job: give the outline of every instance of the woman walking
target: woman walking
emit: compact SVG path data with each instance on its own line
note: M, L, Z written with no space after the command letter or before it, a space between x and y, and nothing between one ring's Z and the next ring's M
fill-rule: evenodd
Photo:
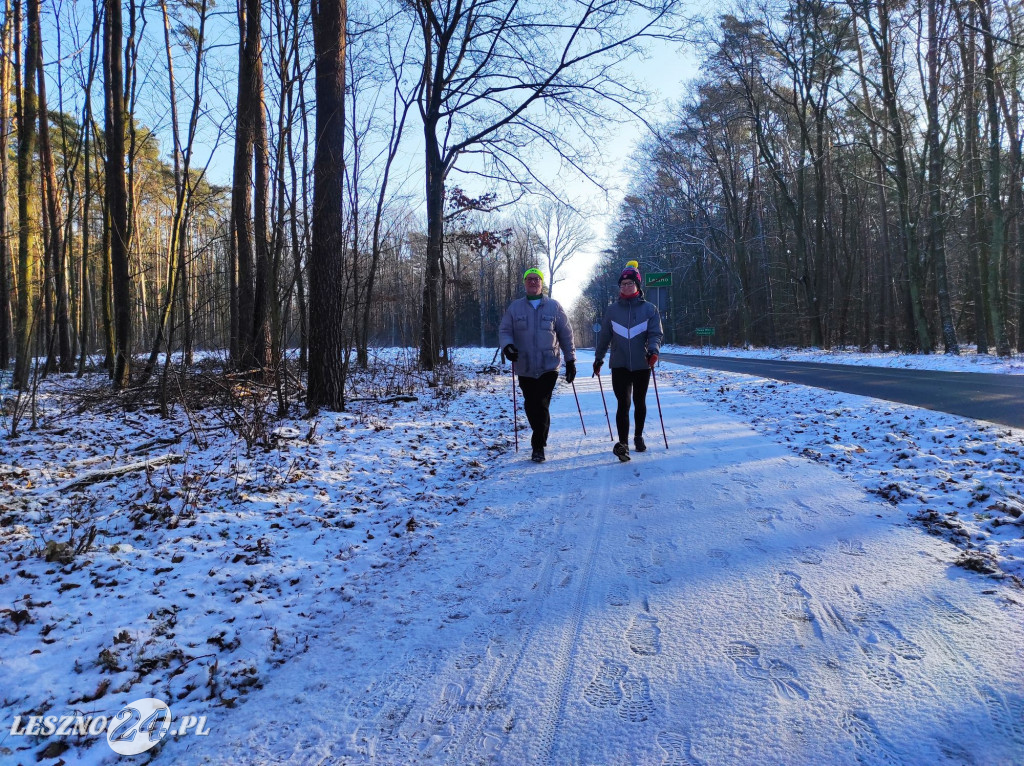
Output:
M595 350L594 375L599 375L606 351L611 347L610 362L612 384L617 403L616 418L618 441L613 448L614 454L623 462L631 459L628 444L630 403L633 407L634 427L634 447L638 453L646 450L643 433L646 417L646 396L652 370L657 361L663 334L659 311L655 305L645 300L641 286L641 275L636 261L629 261L619 277L619 299L607 307Z

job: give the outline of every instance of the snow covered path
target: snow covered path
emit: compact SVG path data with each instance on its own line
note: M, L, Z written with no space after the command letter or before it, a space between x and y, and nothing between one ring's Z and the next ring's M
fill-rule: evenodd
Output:
M1019 607L1000 598L1002 585L950 566L959 551L906 522L904 514L829 468L794 455L729 414L710 409L675 387L667 369L658 379L671 450L664 450L651 389L646 452L621 465L613 458L596 381L582 377L576 383L590 436L582 437L572 391L560 383L545 465L531 464L526 448L487 475L474 499L433 534L432 542L395 567L367 572L344 620L233 710L209 710L211 736L168 741L156 756L157 763L436 764L967 764L1024 764L1024 621Z

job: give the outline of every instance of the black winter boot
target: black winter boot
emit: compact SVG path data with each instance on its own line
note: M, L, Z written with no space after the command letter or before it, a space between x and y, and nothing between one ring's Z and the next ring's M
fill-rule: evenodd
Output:
M613 448L613 453L617 456L620 461L625 462L629 461L630 457L628 447L624 442L617 442Z
M646 445L642 436L637 434L634 438L635 451L642 452L646 451Z
M545 461L545 454L543 448L534 448L532 452L531 460L534 462L541 463Z

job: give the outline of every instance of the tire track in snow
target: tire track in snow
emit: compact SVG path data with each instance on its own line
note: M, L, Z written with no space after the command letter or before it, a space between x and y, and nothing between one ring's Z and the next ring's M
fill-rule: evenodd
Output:
M533 643L551 595L555 590L567 588L576 580L577 569L573 563L565 560L561 554L572 549L571 545L552 542L563 540L563 523L559 522L548 546L540 579L540 590L530 598L530 608L523 613L524 628L519 632L514 649L506 654L496 663L480 687L475 704L467 706L467 717L459 726L445 748L447 766L463 763L493 763L511 734L516 722L516 712L510 705L512 685ZM567 491L563 490L554 495L553 507L563 508L568 505ZM603 503L600 517L594 525L598 529L604 524ZM568 469L572 470L578 462L578 457Z
M558 546L553 546L544 560L543 568L539 579L540 591L534 594L528 610L523 615L524 628L519 632L515 650L508 653L494 665L480 688L476 704L467 710L471 717L459 726L447 746L446 766L454 766L462 761L461 755L467 752L473 757L494 751L498 738L491 732L500 731L507 737L514 725L515 713L508 705L509 696L507 692L526 655L537 628L547 600L554 587L555 568L559 560Z
M591 543L586 549L587 554L572 605L557 652L553 686L559 695L554 709L549 709L538 729L537 741L538 745L537 758L533 758L533 763L560 764L556 757L556 736L564 716L580 638L583 627L592 576L605 528L608 502L599 501L596 506L600 509L594 522ZM606 478L602 486L603 494L607 496L610 479ZM610 474L605 472L605 478Z

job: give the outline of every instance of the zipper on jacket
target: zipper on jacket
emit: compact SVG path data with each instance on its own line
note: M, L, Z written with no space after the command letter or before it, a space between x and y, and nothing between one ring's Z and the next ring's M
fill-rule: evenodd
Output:
M627 331L628 335L632 335L633 320L632 322L633 316L632 308L633 310L632 300L626 300L629 305L628 314L628 322L627 327L629 328ZM632 338L627 336L628 369L632 373Z

